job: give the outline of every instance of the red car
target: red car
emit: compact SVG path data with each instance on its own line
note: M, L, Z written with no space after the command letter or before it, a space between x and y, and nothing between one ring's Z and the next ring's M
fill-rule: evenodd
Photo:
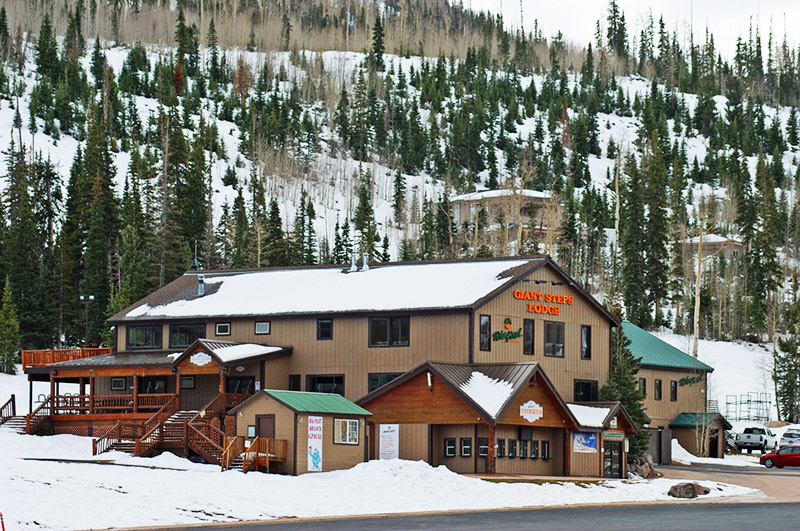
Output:
M775 451L767 453L761 456L760 463L764 465L768 468L775 466L782 468L785 466L800 466L800 446L786 446Z

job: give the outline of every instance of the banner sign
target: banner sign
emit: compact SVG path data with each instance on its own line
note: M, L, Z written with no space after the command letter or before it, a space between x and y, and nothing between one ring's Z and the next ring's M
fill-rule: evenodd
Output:
M212 362L211 356L206 353L200 352L193 354L190 358L190 362L197 366L203 366L208 364Z
M529 422L532 423L539 419L543 417L543 408L533 400L529 400L520 406L520 416Z
M577 432L573 432L573 451L577 453L597 453L597 433Z
M379 427L379 459L399 459L399 424L381 424Z
M322 467L323 449L322 445L323 441L323 417L317 416L308 416L308 460L307 471L322 471Z

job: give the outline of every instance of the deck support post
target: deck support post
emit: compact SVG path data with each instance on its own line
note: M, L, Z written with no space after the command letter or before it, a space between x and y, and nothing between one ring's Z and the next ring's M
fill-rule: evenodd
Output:
M79 380L79 394L81 403L80 405L82 409L85 405L86 395L85 389L86 391L86 381L84 377L80 377Z
M563 476L571 476L571 451L572 429L566 429L564 433L565 433L564 446L564 467Z
M138 376L136 371L134 371L132 380L133 382L133 413L138 413Z
M487 473L491 475L495 473L495 465L494 461L495 457L495 426L489 422L488 427L488 436Z
M94 386L95 378L92 370L90 370L89 383L89 414L94 414L94 396L95 384Z
M32 403L33 405L33 381L29 379L29 414L33 412Z
M51 414L53 415L57 414L56 391L55 372L51 370L50 377L50 386L51 408Z

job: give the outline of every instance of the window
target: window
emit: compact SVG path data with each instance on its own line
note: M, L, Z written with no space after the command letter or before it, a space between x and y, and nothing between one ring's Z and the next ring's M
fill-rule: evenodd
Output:
M528 445L528 441L523 440L519 440L519 457L522 458L527 458Z
M517 457L517 441L515 440L509 439L508 442L508 456L509 458L513 458Z
M550 457L550 443L551 442L545 440L541 441L541 458L544 459L549 459Z
M334 418L334 444L344 444L359 445L359 423L358 419L338 419Z
M254 425L248 425L247 428L247 438L252 439L256 438L256 426Z
M496 457L505 457L505 439L497 439L496 443L497 447Z
M162 348L162 328L159 324L158 326L130 326L126 328L126 348L130 350L141 349L155 349Z
M333 319L317 319L317 340L333 340Z
M564 323L560 322L555 322L545 321L545 356L562 357L564 356Z
M123 391L127 389L126 377L115 377L111 379L111 391Z
M225 392L235 394L253 394L254 392L255 378L251 376L238 377L238 376L226 377L225 388Z
M480 319L479 323L480 334L479 347L480 351L491 351L491 317L488 315L480 315Z
M181 376L180 385L180 389L195 389L195 376Z
M306 382L306 391L311 392L330 393L344 395L344 375L308 375Z
M262 321L260 322L255 322L255 328L254 333L257 335L267 335L271 333L271 321Z
M472 454L472 438L460 438L460 457L470 457Z
M215 336L229 336L231 333L231 327L230 323L216 323L215 328Z
M292 374L294 375L289 375L289 379L288 390L293 391L301 391L301 375L297 374Z
M646 379L644 378L639 378L639 390L641 391L642 395L642 396L646 398L647 394L646 385Z
M539 441L533 440L531 442L531 448L530 457L533 459L538 459L539 457Z
M192 344L196 339L205 337L205 324L201 323L195 324L174 324L169 326L169 348L186 347Z
M456 438L445 438L444 441L443 457L455 457L456 453Z
M580 380L576 379L574 382L574 400L577 402L593 402L598 400L598 381L590 380Z
M535 320L525 319L523 321L523 354L528 355L534 355L534 326Z
M677 401L678 387L678 382L674 380L670 381L670 401L674 402Z
M591 346L591 326L583 325L581 327L581 360L591 360L592 355Z
M403 317L380 318L369 318L369 347L406 346L410 344L409 338L410 334L410 316L401 316Z
M488 438L477 438L478 456L481 457L488 457Z
M662 380L660 379L655 379L654 386L654 398L657 402L662 400Z
M404 373L369 373L368 376L368 392L371 392L379 388L395 379Z

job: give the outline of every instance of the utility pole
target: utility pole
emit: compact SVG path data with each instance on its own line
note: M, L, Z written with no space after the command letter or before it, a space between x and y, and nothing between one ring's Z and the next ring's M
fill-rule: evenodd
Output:
M84 348L88 348L88 308L90 304L94 301L94 295L90 295L86 296L82 295L79 298L81 303L84 305L85 315L85 337Z

